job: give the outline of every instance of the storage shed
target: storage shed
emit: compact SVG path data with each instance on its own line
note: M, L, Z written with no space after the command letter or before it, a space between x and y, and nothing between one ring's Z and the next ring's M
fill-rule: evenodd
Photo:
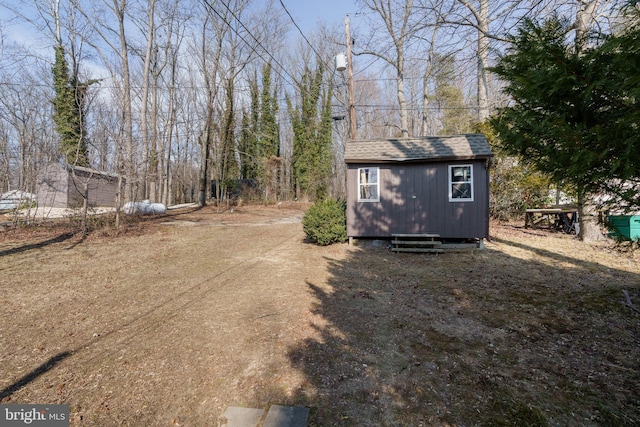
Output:
M450 136L348 141L345 148L345 162L347 166L347 234L350 239L357 238L389 239L393 234L436 234L443 239L483 239L489 237L489 163L493 156L485 136L480 134L467 134Z
M115 207L118 182L118 175L116 174L99 171L84 167L72 166L60 163L52 163L38 174L37 191L38 204L42 206L62 208L74 208L81 207L83 203L82 195L86 184L87 188L89 207Z

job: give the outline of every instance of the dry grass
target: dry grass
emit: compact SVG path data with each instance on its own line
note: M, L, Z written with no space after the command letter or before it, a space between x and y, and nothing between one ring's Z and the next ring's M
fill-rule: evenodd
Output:
M614 251L609 245L589 246L565 235L526 230L513 225L495 224L485 251L450 252L437 256L391 253L384 249L361 249L340 244L322 248L305 243L300 223L304 207L292 205L278 207L243 207L233 211L187 210L161 217L135 220L117 234L104 227L81 240L69 223L0 233L0 396L5 403L70 403L73 425L215 425L227 405L265 407L271 403L311 406L310 426L394 426L637 425L640 421L640 314L623 304L623 289L640 308L640 270L638 253Z

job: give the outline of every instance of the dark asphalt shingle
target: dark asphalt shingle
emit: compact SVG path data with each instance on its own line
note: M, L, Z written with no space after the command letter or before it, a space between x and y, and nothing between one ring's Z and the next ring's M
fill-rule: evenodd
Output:
M493 156L489 145L484 135L480 134L465 134L463 135L394 139L365 140L347 141L345 148L345 163L379 162L436 161L441 160L489 158Z

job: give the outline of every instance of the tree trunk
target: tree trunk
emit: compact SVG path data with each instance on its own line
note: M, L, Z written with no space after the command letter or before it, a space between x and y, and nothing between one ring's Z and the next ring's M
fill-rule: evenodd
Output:
M404 81L404 77L399 67L397 78L397 94L399 103L400 111L400 125L401 137L406 138L410 136L409 128L407 104L405 94ZM401 63L405 62L402 59Z
M164 159L165 163L164 174L163 202L168 206L172 203L172 194L171 189L172 181L171 177L172 169L171 171L173 133L177 120L176 121L175 100L176 62L175 58L174 58L171 65L172 69L171 74L171 85L169 89L169 111L168 115L169 119L167 140Z
M402 137L410 137L409 126L408 111L406 99L404 83L405 51L405 45L409 43L410 33L413 29L409 27L409 19L413 10L413 0L405 0L396 5L380 0L367 0L364 3L370 10L378 14L384 23L386 30L394 44L395 57L390 57L386 53L374 52L367 52L384 60L396 69L397 96L399 104L400 126L400 132Z
M205 132L201 141L202 152L201 153L201 161L199 183L198 206L203 208L206 204L209 178L208 177L209 173L208 170L212 141L213 111L211 110L210 116L207 121Z
M118 180L116 192L116 203L115 209L116 207L115 220L115 229L119 229L121 221L121 214L122 210L121 209L123 204L122 201L123 197L122 196L124 184L121 172L118 176Z
M489 115L487 68L489 53L489 37L488 39L489 24L488 11L489 7L488 0L479 0L478 28L478 37L477 56L478 60L477 69L477 97L478 113L477 118L480 123L484 122Z
M118 19L120 42L120 56L122 64L123 84L123 104L125 145L126 155L124 160L126 177L125 190L127 200L132 201L136 199L137 191L137 163L136 165L137 151L133 139L133 125L130 74L128 52L129 48L125 28L125 16L126 0L120 0L120 5L117 0L113 0L114 11Z
M580 5L576 14L576 20L574 24L575 32L575 46L577 52L582 52L586 46L588 38L588 33L594 20L597 11L602 0L579 0Z
M579 230L578 237L585 242L597 242L606 240L605 236L602 232L599 223L599 218L596 206L591 196L578 196L578 218Z
M429 115L430 117L429 108L429 85L434 69L434 63L433 65L435 51L435 47L438 31L438 27L436 26L433 31L429 48L425 70L423 77L423 87L422 110L422 117L421 136L429 136Z
M582 241L589 242L603 241L605 238L600 229L596 208L591 195L586 195L582 189L579 189L578 203L579 213L579 224L580 228L579 237ZM579 55L586 47L587 37L589 29L601 0L581 0L574 25L575 29L575 49Z
M154 15L155 17L155 0L149 0L148 5L147 38L147 43L145 51L144 62L142 73L142 93L140 118L141 122L140 124L142 139L142 145L144 148L144 165L143 188L145 188L145 195L154 201L155 194L149 196L149 191L147 188L148 175L154 175L154 171L151 169L153 161L153 149L150 145L148 123L148 104L150 80L150 68L152 52L154 44L155 32ZM153 182L150 184L153 186Z

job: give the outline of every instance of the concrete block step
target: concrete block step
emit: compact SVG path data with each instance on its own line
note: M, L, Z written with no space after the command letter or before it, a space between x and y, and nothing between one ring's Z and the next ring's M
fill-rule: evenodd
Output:
M306 427L308 415L309 415L309 408L303 407L272 405L269 409L263 427Z
M257 427L262 418L264 413L263 409L248 408L242 407L231 406L226 408L221 420L221 426L230 427Z
M293 406L271 405L263 421L264 409L249 408L232 406L227 407L220 421L220 427L306 427L310 408Z

